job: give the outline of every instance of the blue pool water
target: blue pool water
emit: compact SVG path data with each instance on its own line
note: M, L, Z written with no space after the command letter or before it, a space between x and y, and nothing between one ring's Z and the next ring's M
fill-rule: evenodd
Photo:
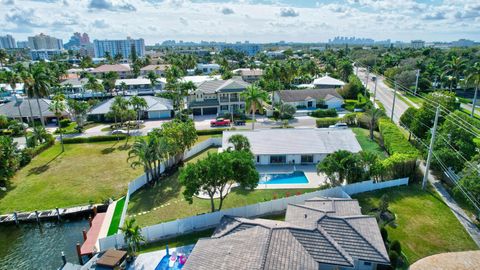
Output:
M170 255L165 255L159 263L155 269L156 270L176 270L181 269L183 268L183 264L179 264L178 260L178 258L173 267L169 267L169 263Z
M300 171L296 171L292 173L274 174L260 174L260 179L259 184L307 184L308 180L305 175L304 172Z

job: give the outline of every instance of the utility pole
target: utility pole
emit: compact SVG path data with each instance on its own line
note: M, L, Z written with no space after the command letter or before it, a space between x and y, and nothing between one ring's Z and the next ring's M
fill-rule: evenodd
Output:
M428 180L429 170L431 162L432 155L433 153L433 149L436 133L437 126L438 122L438 119L440 111L440 106L437 106L435 117L434 124L432 131L432 135L430 143L429 150L428 154L426 167L424 177L422 183L422 189L424 189L426 188L426 184Z
M375 103L377 88L377 81L378 81L376 76L372 76L372 80L375 82L374 87L374 93L373 100Z
M394 111L396 99L397 88L397 84L395 80L394 85L394 94L392 107L391 114L391 119L393 122Z
M478 84L475 89L475 91L474 98L472 102L472 106L471 117L474 117L476 104L477 100Z
M419 78L420 74L420 70L418 68L416 71L416 79L415 88L414 95L418 94L417 93L418 87Z
M367 87L368 86L369 74L369 67L367 67L366 80L365 86Z

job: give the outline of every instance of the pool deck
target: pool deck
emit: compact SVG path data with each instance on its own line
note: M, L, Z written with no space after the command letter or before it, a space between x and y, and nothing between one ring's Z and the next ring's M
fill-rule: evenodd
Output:
M317 188L322 185L329 182L323 174L317 174L316 166L314 165L257 165L257 170L260 174L271 173L291 173L294 171L302 171L305 175L309 182L308 184L259 184L256 189L287 189L310 188Z
M127 270L135 270L139 269L146 270L154 270L157 266L161 260L166 254L166 249L145 253L138 255L133 264L128 266ZM195 245L189 245L175 248L169 248L170 255L174 250L180 253L190 253L194 246Z

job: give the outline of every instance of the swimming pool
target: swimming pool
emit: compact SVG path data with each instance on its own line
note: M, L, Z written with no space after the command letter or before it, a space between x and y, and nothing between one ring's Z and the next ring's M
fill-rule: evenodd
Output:
M308 180L305 175L304 172L300 171L296 171L292 173L265 174L260 174L259 184L307 184Z

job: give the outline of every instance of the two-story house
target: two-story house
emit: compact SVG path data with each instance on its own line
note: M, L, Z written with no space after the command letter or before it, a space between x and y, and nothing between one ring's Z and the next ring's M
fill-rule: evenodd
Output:
M200 83L197 87L197 89L190 94L187 99L188 108L191 109L194 115L210 115L219 114L225 112L230 112L245 111L245 102L240 94L251 84L239 79L230 79L228 80L213 80Z

